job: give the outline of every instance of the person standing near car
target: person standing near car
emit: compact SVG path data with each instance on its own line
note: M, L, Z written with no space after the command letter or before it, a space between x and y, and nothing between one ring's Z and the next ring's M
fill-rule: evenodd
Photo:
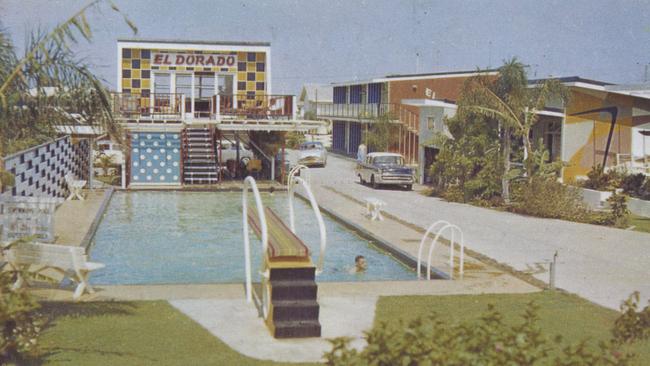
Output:
M357 160L358 162L362 162L364 161L367 154L367 148L365 144L360 144L358 148L357 155Z

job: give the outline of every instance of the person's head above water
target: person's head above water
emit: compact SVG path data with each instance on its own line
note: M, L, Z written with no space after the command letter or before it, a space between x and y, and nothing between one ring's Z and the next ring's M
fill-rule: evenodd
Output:
M367 268L367 263L365 257L361 255L357 255L355 258L355 268L357 272L361 272L366 270Z

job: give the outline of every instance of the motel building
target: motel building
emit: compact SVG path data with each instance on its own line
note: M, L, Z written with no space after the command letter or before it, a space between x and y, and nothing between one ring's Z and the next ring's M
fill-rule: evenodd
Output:
M479 74L475 71L457 71L451 72L402 75L393 75L362 81L332 83L333 99L331 103L319 102L317 108L318 117L332 122L332 150L338 153L355 157L360 144L366 144L363 140L364 134L376 118L382 115L389 115L393 122L399 124L397 144L389 150L403 154L407 164L417 168L419 183L426 183L431 181L428 170L434 160L438 150L432 140L437 132L445 132L444 118L453 116L456 112L456 104L462 85L469 78ZM496 77L496 70L485 70L483 74Z
M629 172L650 174L650 85L618 85L576 77L567 77L559 79L569 90L571 96L567 105L549 103L544 109L537 112L540 118L532 130L532 141L541 141L549 152L551 160L561 160L567 163L562 173L562 179L567 182L586 179L586 174L597 164L610 168L624 169ZM432 139L438 133L449 134L445 127L444 120L455 115L457 108L456 102L463 84L468 78L477 75L476 71L452 72L408 75L391 75L365 81L357 81L332 84L334 101L317 104L318 117L332 121L333 151L355 157L365 133L376 118L384 113L390 115L393 121L400 124L398 143L389 150L403 154L407 163L417 168L419 183L431 183L433 177L429 176L429 168L434 161L438 150ZM481 74L497 78L497 70L486 70ZM542 80L531 80L531 88Z
M299 120L296 113L296 100L294 96L273 94L271 83L271 43L259 42L219 42L125 39L117 41L117 92L113 97L114 113L125 128L128 146L123 173L123 187L152 186L180 186L190 184L213 184L229 178L238 178L250 174L273 179L276 175L276 157L264 152L263 145L266 138L283 132L294 131L306 132L319 126L319 122ZM278 164L282 174L285 164Z

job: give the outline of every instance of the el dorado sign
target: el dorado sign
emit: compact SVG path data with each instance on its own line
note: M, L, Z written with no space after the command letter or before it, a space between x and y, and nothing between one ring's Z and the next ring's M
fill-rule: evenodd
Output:
M195 54L187 53L189 54L177 53L154 53L152 55L152 64L159 66L163 65L170 66L213 66L228 67L235 66L237 62L237 57L234 55L210 54Z

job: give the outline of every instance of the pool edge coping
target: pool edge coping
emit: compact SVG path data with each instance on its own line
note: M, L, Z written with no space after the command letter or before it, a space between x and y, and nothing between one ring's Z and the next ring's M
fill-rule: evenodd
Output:
M93 220L88 230L81 241L79 246L84 248L87 255L88 253L93 239L107 209L112 196L115 191L114 187L108 187L104 192L102 199L102 203L97 211Z

